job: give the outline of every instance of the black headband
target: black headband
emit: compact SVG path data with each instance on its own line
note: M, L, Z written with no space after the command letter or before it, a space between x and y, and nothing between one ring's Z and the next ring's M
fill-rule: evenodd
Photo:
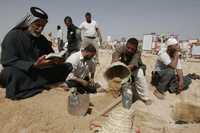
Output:
M33 16L43 19L48 19L48 15L41 9L37 7L31 7L30 9L30 13L31 12Z

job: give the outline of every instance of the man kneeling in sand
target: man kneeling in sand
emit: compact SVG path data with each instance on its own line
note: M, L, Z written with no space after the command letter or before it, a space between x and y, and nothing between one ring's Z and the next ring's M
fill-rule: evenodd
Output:
M167 47L167 49L163 51L160 51L158 54L157 63L156 61L155 69L152 73L152 79L151 84L155 86L156 88L155 92L154 90L154 94L157 98L162 99L164 99L164 94L167 90L168 91L171 93L175 93L177 94L184 90L188 89L190 84L192 83L191 79L199 79L200 77L200 76L197 75L193 73L194 74L189 74L185 76L183 76L183 73L180 60L180 48L178 42L175 38L169 38L166 43Z
M67 79L66 83L68 87L69 88L76 87L79 93L96 93L98 88L101 86L99 84L94 82L94 78L96 67L96 65L94 61L93 62L93 58L96 54L96 48L92 45L88 45L88 46L78 52L74 53L67 58L66 62L72 64L73 68L72 72L70 73L68 78Z

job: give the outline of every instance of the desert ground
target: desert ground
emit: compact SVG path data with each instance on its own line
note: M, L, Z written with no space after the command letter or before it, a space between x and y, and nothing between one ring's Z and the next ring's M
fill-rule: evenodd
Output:
M13 101L4 98L4 89L0 88L0 132L3 133L88 133L92 132L89 128L89 123L96 118L96 120L103 124L107 117L95 117L115 99L111 95L102 93L96 94L91 94L90 97L91 102L94 106L91 107L91 113L84 116L73 116L68 113L67 108L67 100L69 92L64 91L59 87L54 85L50 89L30 98L18 101ZM140 130L141 133L199 133L200 127L200 81L194 80L190 86L190 88L178 95L167 93L164 100L157 99L152 93L155 89L150 83L151 72L154 67L156 56L148 53L143 53L142 57L144 62L147 66L147 74L146 76L149 84L150 96L153 101L152 105L147 106L141 101L134 102L134 110L133 125L135 129ZM100 50L100 64L97 68L95 79L105 88L107 88L107 83L103 77L103 73L109 65L111 60L111 50ZM196 59L189 59L188 61L183 63L184 74L196 72L196 73L200 74L200 60ZM118 106L122 106L120 103Z

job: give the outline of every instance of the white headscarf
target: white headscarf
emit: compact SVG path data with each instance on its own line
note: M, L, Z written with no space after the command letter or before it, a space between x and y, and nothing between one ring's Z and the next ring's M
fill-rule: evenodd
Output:
M170 46L178 44L178 41L174 38L169 38L166 43L167 47Z
M166 44L166 45L160 48L158 55L160 55L162 53L167 51L167 47L170 46L175 45L179 42L174 38L172 37L168 39L165 44Z

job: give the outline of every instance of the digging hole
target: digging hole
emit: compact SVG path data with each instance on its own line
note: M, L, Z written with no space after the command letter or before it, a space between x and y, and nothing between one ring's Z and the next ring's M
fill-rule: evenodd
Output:
M200 106L194 105L195 104L186 103L182 102L184 103L179 103L175 104L175 105L172 112L172 117L174 120L176 124L180 124L195 123L200 123Z

